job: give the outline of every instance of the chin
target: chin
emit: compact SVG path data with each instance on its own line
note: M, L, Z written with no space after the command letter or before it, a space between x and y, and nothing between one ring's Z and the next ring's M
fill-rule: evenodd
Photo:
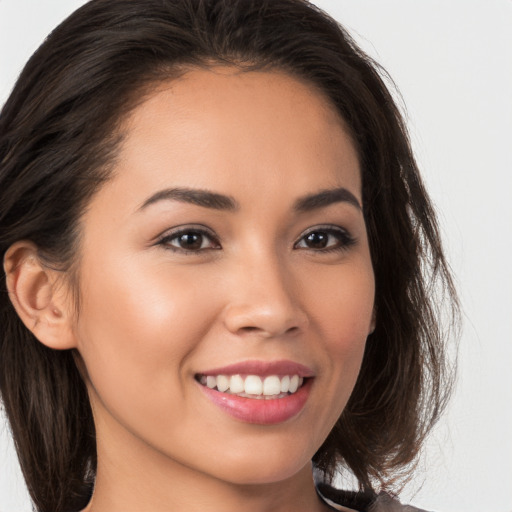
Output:
M238 455L227 452L222 465L217 465L217 471L219 478L237 485L266 485L284 481L303 471L311 472L311 456L305 456L304 451L296 453L288 449L282 450L271 448L264 450L258 447L257 449L246 451L245 454L238 453ZM297 447L301 444L297 444L296 451Z

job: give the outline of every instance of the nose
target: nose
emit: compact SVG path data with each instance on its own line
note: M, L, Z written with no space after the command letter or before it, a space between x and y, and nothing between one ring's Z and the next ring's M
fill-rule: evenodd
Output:
M231 332L238 335L252 334L259 337L270 338L296 334L305 330L308 324L308 317L299 300L297 283L292 273L286 270L278 261L246 261L238 266L238 271L232 274L230 282L230 299L224 311L224 322L227 329Z

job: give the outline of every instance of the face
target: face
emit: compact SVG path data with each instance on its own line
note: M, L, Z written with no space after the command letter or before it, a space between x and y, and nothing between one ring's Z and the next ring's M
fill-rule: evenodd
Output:
M357 154L344 126L326 99L310 87L278 72L238 72L228 68L192 71L156 91L130 117L113 178L97 192L83 218L80 263L81 311L73 327L76 345L84 361L97 430L98 450L114 460L120 453L143 466L149 460L167 468L178 468L237 484L272 482L289 478L306 466L343 411L357 378L367 336L372 328L374 281L362 208L361 181Z

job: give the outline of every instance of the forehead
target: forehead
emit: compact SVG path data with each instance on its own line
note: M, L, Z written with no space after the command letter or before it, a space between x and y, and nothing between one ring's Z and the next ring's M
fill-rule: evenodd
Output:
M255 193L265 184L267 196L273 185L277 194L285 183L290 191L297 189L297 195L303 194L305 190L349 186L360 198L360 178L358 156L343 121L330 101L313 87L282 72L269 71L245 72L229 67L190 70L179 78L160 85L144 102L136 108L124 126L125 136L117 162L117 175L114 181L131 179L137 194L145 190L175 186L193 186L234 194L249 190Z

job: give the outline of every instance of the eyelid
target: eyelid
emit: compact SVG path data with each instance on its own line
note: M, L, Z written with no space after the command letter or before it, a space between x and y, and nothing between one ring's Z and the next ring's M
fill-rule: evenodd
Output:
M221 248L219 237L209 228L200 224L184 224L167 230L158 236L154 245L160 245L165 246L166 249L187 254L199 253L211 250L217 250ZM189 250L171 245L168 241L177 237L183 234L189 233L191 232L200 234L211 240L213 244L217 245L217 247L212 247L195 250Z
M333 235L338 236L340 240L340 244L333 247L328 247L321 249L315 249L306 247L302 249L323 253L337 251L342 251L346 250L353 245L357 243L357 238L352 235L347 229L338 225L328 224L313 226L302 232L300 236L293 246L298 249L297 245L302 241L310 234L317 232L324 232Z
M209 251L223 249L218 236L215 232L206 226L199 224L184 224L167 230L157 237L154 245L161 245L166 249L185 254L197 254ZM298 239L293 245L294 249L303 249L318 253L322 253L340 251L346 250L357 242L357 239L345 228L338 225L325 224L312 226L301 233ZM196 233L208 238L214 247L201 248L192 250L172 245L169 241L187 233ZM310 233L323 232L336 237L339 242L331 246L323 248L297 247Z

